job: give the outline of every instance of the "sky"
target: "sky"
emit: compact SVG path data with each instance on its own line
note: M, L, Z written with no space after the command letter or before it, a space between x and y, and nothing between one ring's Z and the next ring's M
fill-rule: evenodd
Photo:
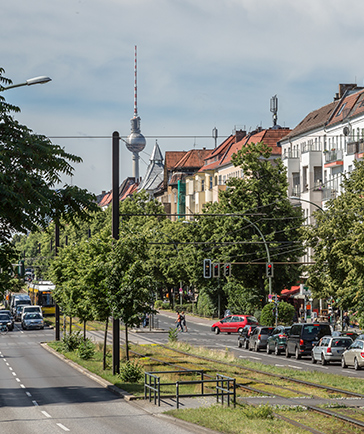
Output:
M111 189L111 134L117 130L124 140L130 133L130 123L134 108L134 48L136 44L138 55L138 113L141 119L141 131L148 143L140 156L140 176L144 176L156 139L163 154L167 151L214 148L213 128L218 128L218 145L236 129L254 130L257 126L272 127L270 100L276 94L278 98L278 125L293 128L310 112L332 102L340 82L364 85L363 28L364 2L359 0L158 0L13 0L2 4L0 34L0 66L15 84L43 74L53 80L47 84L6 90L3 94L7 101L21 108L21 113L14 115L17 120L39 134L45 135L71 153L81 157L83 162L74 166L74 177L64 178L64 183L73 184L97 194ZM120 149L120 181L132 175L132 156L122 141Z

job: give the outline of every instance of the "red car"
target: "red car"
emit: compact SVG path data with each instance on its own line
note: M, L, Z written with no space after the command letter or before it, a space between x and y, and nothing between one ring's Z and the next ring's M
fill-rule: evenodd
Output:
M212 325L211 329L215 334L219 334L220 332L235 333L241 332L245 325L255 325L259 324L257 319L251 315L230 315L217 322Z

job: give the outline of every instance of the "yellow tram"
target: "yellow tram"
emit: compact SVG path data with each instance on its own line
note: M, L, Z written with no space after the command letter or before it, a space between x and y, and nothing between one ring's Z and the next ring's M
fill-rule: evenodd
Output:
M31 282L28 286L28 295L30 296L32 304L35 305L41 306L43 314L43 316L55 316L55 303L52 296L52 293L55 288L55 286L52 282L48 281L40 281L38 282Z

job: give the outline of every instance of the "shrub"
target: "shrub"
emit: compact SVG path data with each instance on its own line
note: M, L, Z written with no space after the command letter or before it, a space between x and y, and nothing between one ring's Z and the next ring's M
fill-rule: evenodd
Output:
M95 344L91 342L91 340L87 338L86 340L82 340L77 349L78 356L82 359L85 360L91 359L94 356L95 352Z
M123 364L120 368L120 372L119 376L122 381L125 382L131 383L135 383L141 380L143 376L143 367L136 361L130 361L130 360Z
M75 351L83 341L83 337L80 331L76 331L78 332L73 332L70 334L64 334L63 338L62 339L62 346L64 350L64 351L69 352Z
M292 323L295 311L294 306L284 301L278 303L278 322L282 324L288 325ZM260 319L260 324L268 326L275 326L275 303L269 303L263 307Z
M169 328L168 337L168 341L171 342L176 342L178 339L178 329L176 328L171 327Z

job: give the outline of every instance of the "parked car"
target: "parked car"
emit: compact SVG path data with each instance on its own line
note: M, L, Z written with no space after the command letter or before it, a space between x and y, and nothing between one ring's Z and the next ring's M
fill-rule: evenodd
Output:
M317 361L321 361L322 366L334 361L340 362L342 355L347 348L354 342L350 337L342 336L325 336L320 339L318 344L313 347L312 352L312 362L314 365Z
M21 321L22 317L22 313L23 309L26 305L18 304L15 309L14 317L15 321Z
M25 330L32 329L44 329L44 321L42 315L38 313L26 313L24 317L21 324L23 329Z
M11 322L8 315L4 313L0 313L0 324L1 326L5 325L8 329L8 330L12 330L11 327Z
M354 369L357 370L361 369L364 365L364 339L356 339L351 345L343 354L341 358L341 365L343 369L349 366L354 366Z
M273 332L274 328L274 327L261 326L257 326L252 332L249 339L249 344L248 348L249 350L253 350L257 352L262 349L266 349L268 337Z
M359 334L355 332L351 331L333 331L332 334L332 336L336 336L336 337L340 336L344 336L352 338L353 341L359 337Z
M9 319L10 325L8 325L8 329L11 330L15 329L14 328L14 319L10 311L11 310L0 310L0 314L3 315L7 315Z
M228 334L233 333L240 333L246 325L254 324L258 324L258 320L254 316L250 315L230 315L217 322L212 325L211 330L215 332L215 334L219 334L221 332L227 332Z
M290 330L286 343L286 357L289 358L293 353L297 360L304 356L311 356L313 347L323 336L327 335L331 336L331 329L329 323L300 323L296 324L293 324Z
M43 318L43 314L41 306L35 305L24 305L21 312L21 320L22 320L25 314L28 313L39 313Z
M275 355L279 355L281 352L285 352L287 336L291 328L292 327L288 327L280 325L275 328L274 329L269 337L268 337L266 350L268 354L269 354L274 351Z
M244 347L242 348L248 349L249 341L250 336L252 332L257 326L257 324L252 324L254 325L246 325L240 333L238 337L238 346L239 348Z

